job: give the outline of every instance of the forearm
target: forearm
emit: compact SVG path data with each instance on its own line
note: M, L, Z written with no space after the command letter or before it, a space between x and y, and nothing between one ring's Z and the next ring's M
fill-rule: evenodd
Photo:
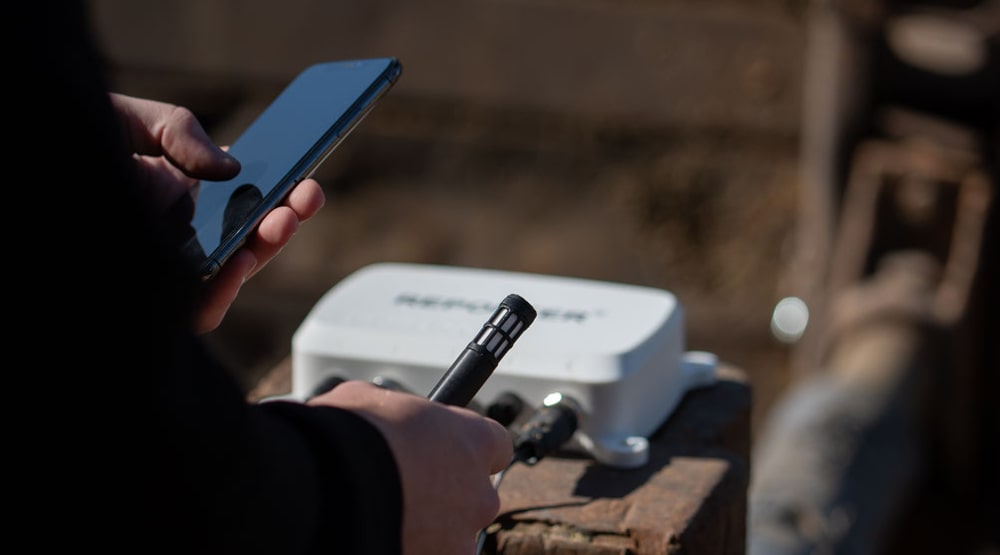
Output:
M270 402L257 405L247 404L233 381L215 368L197 368L198 388L191 387L182 379L169 406L171 429L164 432L171 438L170 450L176 464L161 468L177 486L166 493L176 508L176 534L190 530L203 536L191 540L212 544L225 552L256 553L278 553L399 554L402 505L398 473L391 451L375 427L354 413L329 407L312 407L290 402ZM205 522L213 524L210 530L201 530Z

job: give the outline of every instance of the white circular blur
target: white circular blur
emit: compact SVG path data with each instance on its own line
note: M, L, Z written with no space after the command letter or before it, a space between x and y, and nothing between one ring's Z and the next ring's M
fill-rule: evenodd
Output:
M786 297L778 302L773 311L771 321L771 331L775 338L784 343L793 343L800 339L808 325L809 311L805 302L797 297Z

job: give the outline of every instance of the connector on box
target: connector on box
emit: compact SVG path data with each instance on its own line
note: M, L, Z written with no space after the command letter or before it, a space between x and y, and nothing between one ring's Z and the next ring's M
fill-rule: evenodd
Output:
M560 393L550 393L543 401L543 405L523 426L515 442L515 461L521 461L532 466L549 454L557 450L570 440L580 425L581 408L575 400Z

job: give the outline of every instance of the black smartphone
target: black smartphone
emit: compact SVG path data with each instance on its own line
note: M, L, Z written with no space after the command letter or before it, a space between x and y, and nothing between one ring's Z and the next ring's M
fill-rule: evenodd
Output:
M231 145L228 150L241 164L241 171L235 178L225 181L202 181L192 189L190 197L183 199L188 205L184 211L190 218L189 236L183 241L184 254L199 267L204 280L211 279L234 252L243 245L269 211L282 203L292 188L302 180L309 177L370 111L374 105L397 81L403 67L397 59L389 57L319 63L308 67L292 80Z

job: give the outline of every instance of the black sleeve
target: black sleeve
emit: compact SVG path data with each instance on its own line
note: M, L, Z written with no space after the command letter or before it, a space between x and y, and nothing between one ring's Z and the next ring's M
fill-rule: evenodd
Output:
M187 552L193 544L215 553L325 553L379 555L400 554L401 509L400 482L391 451L378 431L363 418L351 412L325 407L309 407L295 402L277 401L246 405L230 377L210 364L184 362L182 369L171 374L174 380L158 416L167 425L153 437L164 444L151 444L147 466L157 471L148 477L155 493L143 500L152 518L142 523L153 536L170 537L174 549ZM204 355L197 347L190 352L195 361Z
M199 283L162 231L161 218L136 175L108 98L105 70L84 2L12 2L4 22L13 46L7 71L5 216L6 340L12 360L24 360L7 380L5 463L12 480L4 501L15 513L9 542L20 534L35 551L93 551L102 553L391 554L400 552L402 502L397 467L387 444L375 428L353 413L289 403L248 404L236 380L189 331Z

